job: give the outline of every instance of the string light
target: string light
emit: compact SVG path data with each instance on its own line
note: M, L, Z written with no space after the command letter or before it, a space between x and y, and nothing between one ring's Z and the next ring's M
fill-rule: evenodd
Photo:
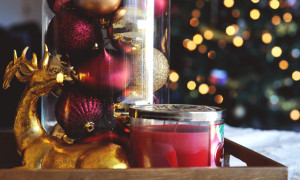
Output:
M200 94L204 95L208 93L209 91L209 86L206 84L202 84L200 85L198 90Z
M241 47L242 46L244 41L243 41L242 37L238 36L237 36L233 38L233 44L237 47Z
M277 0L270 0L269 2L269 6L273 9L278 9L280 5L280 2Z
M216 95L214 99L217 104L221 104L222 103L224 99L222 95Z
M277 15L276 15L272 17L272 20L271 20L274 25L279 25L281 21L281 18Z
M234 3L234 0L224 0L223 2L225 7L229 8L233 7Z
M288 23L289 22L293 21L292 20L292 16L291 13L288 12L283 15L283 20Z
M272 56L276 57L280 57L282 53L282 49L280 47L276 46L272 48L271 52Z
M212 31L210 30L206 30L204 33L204 38L208 40L211 40L212 39L214 35Z
M193 90L196 88L196 84L195 81L189 81L187 84L187 88L192 91Z
M179 76L177 72L173 71L172 71L169 76L170 81L174 83L177 82L178 82L179 78Z
M298 71L294 71L292 74L292 79L295 81L299 81L300 79L300 72Z
M299 110L294 109L294 111L293 109L290 113L290 118L294 121L296 121L300 119L300 114Z
M289 63L285 60L281 60L279 63L279 68L283 70L284 70L288 69L289 65Z
M194 43L198 45L202 43L203 42L203 38L202 35L198 34L197 34L193 36L193 39Z
M260 11L257 9L252 9L250 12L250 17L254 20L255 20L259 19L260 15Z
M262 34L262 41L266 44L267 44L271 43L272 39L272 35L268 32L266 32Z

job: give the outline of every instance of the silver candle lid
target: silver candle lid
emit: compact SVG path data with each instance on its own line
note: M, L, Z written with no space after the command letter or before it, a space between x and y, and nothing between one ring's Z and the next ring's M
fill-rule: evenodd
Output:
M135 105L130 107L129 112L130 117L137 118L152 119L163 120L186 121L205 121L214 122L216 121L220 122L224 122L225 116L225 109L223 108L209 106L197 105L175 104L157 104L153 105Z

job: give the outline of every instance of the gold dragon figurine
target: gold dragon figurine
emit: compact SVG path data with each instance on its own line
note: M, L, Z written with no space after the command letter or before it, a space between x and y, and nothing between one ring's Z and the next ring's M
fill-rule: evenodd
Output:
M38 65L36 53L30 61L26 59L26 54L29 47L26 47L19 58L17 56L16 51L14 51L14 60L10 62L5 71L3 87L4 89L8 88L11 80L15 75L20 82L29 83L24 91L18 106L14 126L14 132L19 153L23 156L23 168L103 168L124 169L130 167L124 150L121 146L111 142L104 144L97 143L81 144L73 144L71 145L53 136L47 134L41 125L40 120L37 114L37 102L41 96L48 94L54 88L69 78L61 72L59 73L55 73L48 71L49 57L48 47L45 45L44 57Z

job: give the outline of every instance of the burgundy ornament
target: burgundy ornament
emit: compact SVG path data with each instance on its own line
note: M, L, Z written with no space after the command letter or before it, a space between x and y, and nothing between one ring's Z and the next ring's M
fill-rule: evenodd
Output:
M156 17L160 17L166 13L168 9L168 0L155 0L154 4L155 16Z
M94 16L106 16L110 15L117 10L120 5L122 1L123 0L74 0L74 3L80 8L84 10L87 15Z
M97 51L100 46L101 48L103 41L101 32L96 25L92 20L80 15L77 11L69 10L67 11L63 11L55 15L50 24L49 25L48 30L46 36L46 43L51 51L53 51L56 53L64 55L68 54L72 62L72 57L75 57L89 55L93 52Z
M79 80L81 85L87 89L98 92L105 93L116 93L121 91L129 85L131 76L131 66L128 60L123 56L115 51L109 51L109 53L104 49L100 54L100 55L87 61L76 69L79 76Z
M47 0L49 8L55 13L59 13L61 10L66 8L71 7L71 0Z
M112 118L112 104L109 98L104 99L100 99L95 97L84 95L79 93L76 89L72 88L70 89L66 89L63 94L59 99L56 105L55 113L57 120L59 124L64 130L68 137L75 139L81 138L93 132L96 127L102 126L101 128L105 129L109 129L109 125L108 121Z

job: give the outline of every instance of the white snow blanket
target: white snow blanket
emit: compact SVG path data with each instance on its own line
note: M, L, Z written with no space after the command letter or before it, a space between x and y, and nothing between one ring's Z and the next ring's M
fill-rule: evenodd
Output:
M295 132L291 131L267 130L260 130L249 128L238 128L232 127L225 125L224 133L225 137L237 143L255 151L286 166L288 167L289 180L300 180L300 133ZM230 166L245 166L244 163L234 158L231 158Z

